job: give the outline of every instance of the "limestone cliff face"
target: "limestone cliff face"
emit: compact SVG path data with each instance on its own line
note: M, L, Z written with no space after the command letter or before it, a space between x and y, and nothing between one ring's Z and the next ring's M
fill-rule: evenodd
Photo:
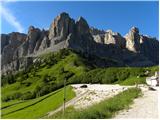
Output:
M142 54L147 57L150 61L152 61L156 64L160 63L159 62L159 44L158 40L155 39L157 38L153 38L141 35L140 38L140 50L141 54Z
M56 17L50 27L49 32L49 40L51 41L51 45L52 47L57 44L65 40L66 40L68 35L73 33L74 31L75 21L69 17L70 16L66 13L61 13L60 15Z
M103 31L105 30L99 30L95 28L90 28L86 20L81 16L76 22L74 19L70 18L69 14L65 13L60 13L54 20L51 24L49 30L41 30L32 26L29 27L28 34L24 34L15 32L8 34L1 34L1 41L2 63L2 73L7 73L7 71L16 71L27 68L28 66L32 64L34 59L37 55L42 54L49 51L57 51L64 48L70 48L82 52L87 55L87 54L94 55L101 57L113 58L122 63L122 66L126 64L129 66L149 66L153 65L158 64L158 58L159 41L154 38L149 37L145 36L139 34L138 28L132 27L128 34L124 37L118 33L111 30Z
M1 47L2 61L2 65L5 64L12 62L12 61L14 57L14 52L24 41L25 43L26 37L26 36L27 35L16 32L15 32L8 34L9 35L3 34L1 36Z
M128 34L125 36L126 42L126 48L131 51L134 52L139 52L140 50L140 40L139 29L135 27L132 27Z

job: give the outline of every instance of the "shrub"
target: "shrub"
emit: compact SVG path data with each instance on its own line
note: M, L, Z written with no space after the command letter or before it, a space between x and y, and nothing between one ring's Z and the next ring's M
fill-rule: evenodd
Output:
M67 80L73 76L75 74L73 72L69 71L68 71L64 74L64 78L68 79Z
M122 70L124 69L120 69L117 73L117 79L121 81L127 79L128 78L130 74L128 70L126 69Z
M30 99L35 98L34 94L32 92L28 91L28 92L23 93L21 97L22 100L26 100Z
M10 99L11 101L10 96L5 96L3 97L2 98L3 103L4 102L8 102Z
M10 100L14 100L20 98L22 95L22 93L18 92L17 92L13 93L13 94L2 97L2 101L6 102Z
M22 82L19 84L26 86L27 87L31 85L33 83L26 81Z
M48 83L50 80L49 76L47 75L49 74L46 74L42 76L42 79L43 83Z
M106 84L110 84L116 82L118 79L116 75L116 71L117 73L116 69L107 69L105 72L104 76L102 80L102 83Z

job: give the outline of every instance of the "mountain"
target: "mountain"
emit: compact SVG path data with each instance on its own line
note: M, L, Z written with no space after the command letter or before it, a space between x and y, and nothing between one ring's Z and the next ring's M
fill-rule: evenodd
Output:
M63 12L54 19L50 26L49 30L41 30L32 26L29 27L28 34L26 34L15 32L8 34L1 34L1 56L2 60L1 65L2 69L2 73L7 74L11 72L25 69L35 61L37 56L47 53L51 51L57 51L64 48L69 48L74 50L82 54L87 57L91 56L104 58L106 59L110 59L118 61L117 66L149 66L158 65L159 55L158 50L159 52L159 41L154 38L148 36L140 35L138 27L132 27L129 31L124 37L119 34L121 33L114 32L111 30L103 31L105 30L99 30L95 28L89 26L86 20L82 16L76 21L70 17L67 13ZM110 66L114 66L111 63Z

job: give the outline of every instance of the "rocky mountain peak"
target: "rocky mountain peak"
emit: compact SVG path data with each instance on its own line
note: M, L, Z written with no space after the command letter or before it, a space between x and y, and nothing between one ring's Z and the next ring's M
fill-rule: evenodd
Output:
M92 35L105 34L105 31L104 30L100 30L96 28L92 27L90 28L90 32Z
M137 27L133 26L130 30L130 32L131 32L139 34L139 29Z
M78 21L76 21L77 32L81 34L86 34L90 33L90 29L88 24L86 20L82 17L80 17L79 16Z
M55 18L50 27L49 32L49 38L51 41L51 46L52 46L59 43L60 42L68 38L66 37L71 33L73 33L74 29L75 21L71 18L70 18L69 14L68 14L64 12L62 13Z
M65 18L69 18L70 17L68 13L64 12L63 12L59 14L58 17L59 19L63 18L61 19Z
M28 63L32 63L32 59L27 59L25 58L36 56L44 53L50 51L57 51L64 48L70 48L83 53L87 56L91 54L101 57L107 57L115 59L123 63L122 67L126 63L131 66L141 66L158 64L158 52L159 44L157 39L146 36L139 35L139 30L136 26L131 28L128 33L125 37L121 36L118 32L114 32L111 30L106 31L95 28L90 28L87 22L83 17L78 17L80 18L76 21L70 17L68 13L63 12L56 17L51 24L49 30L41 30L33 26L29 27L27 35L21 33L15 32L8 34L1 34L1 41L2 63L2 72L6 72L9 70L18 70L27 63L23 62L28 60L27 65L29 65ZM21 57L27 60L19 60ZM132 61L135 57L137 61ZM134 52L134 57L133 55Z

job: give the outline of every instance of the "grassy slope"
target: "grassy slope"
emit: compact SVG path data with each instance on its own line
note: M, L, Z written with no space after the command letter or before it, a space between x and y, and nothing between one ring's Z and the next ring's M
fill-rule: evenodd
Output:
M56 82L63 80L62 75L62 74L58 73L63 66L65 70L73 72L75 75L79 75L84 72L86 68L85 67L82 63L80 66L74 66L73 63L76 59L81 59L75 54L71 54L65 58L64 59L60 61L56 64L48 68L47 67L43 67L39 69L38 70L36 73L37 76L33 77L29 77L29 78L25 80L25 82L29 82L32 84L29 86L23 86L19 83L21 82L17 82L13 84L6 85L1 89L2 91L2 97L7 97L5 96L11 95L15 93L19 92L23 93L27 91L31 91L32 92L35 88L37 85L41 84L41 83L40 79L46 74L52 75L56 77L57 78ZM39 75L41 77L36 77Z
M128 108L130 104L132 104L134 99L141 95L141 90L136 88L131 88L107 100L105 100L102 102L92 106L86 109L80 110L76 110L72 107L68 107L70 108L66 109L65 116L62 116L62 111L54 115L49 118L55 119L59 118L70 119L100 119L109 118L113 117L116 113L117 112L123 109L124 109Z
M59 90L49 94L33 100L29 100L25 102L17 104L18 105L12 106L2 110L2 118L33 118L38 118L43 117L46 113L55 109L61 105L62 105L63 101L63 89L61 89ZM72 90L72 87L68 86L66 89L67 92L65 92L70 94L67 94L67 100L69 100L75 96L75 94Z

